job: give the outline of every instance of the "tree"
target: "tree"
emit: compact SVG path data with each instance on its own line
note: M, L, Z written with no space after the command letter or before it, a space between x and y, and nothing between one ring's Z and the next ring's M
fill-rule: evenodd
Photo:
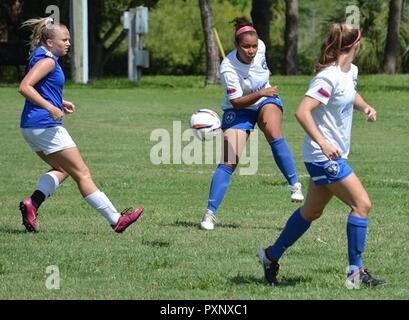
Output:
M270 57L268 53L271 46L270 35L270 23L272 19L272 6L275 0L253 0L252 3L251 15L254 25L261 40L265 43L267 52L267 56Z
M397 70L397 61L399 42L399 33L401 17L402 9L402 0L390 0L389 7L388 28L385 49L383 65L383 70L385 73L394 74Z
M284 36L285 38L285 59L284 63L285 67L285 73L293 75L298 73L298 68L298 17L299 13L298 4L298 0L286 0L286 17L285 32Z
M6 0L0 2L0 40L13 42L18 40L18 32L19 26L22 21L21 20L22 6L22 2L18 0Z
M206 85L219 83L218 70L219 65L220 61L216 44L215 37L213 30L213 20L211 8L209 0L199 0L200 11L203 30L205 38L206 52L206 64L207 68L206 77Z

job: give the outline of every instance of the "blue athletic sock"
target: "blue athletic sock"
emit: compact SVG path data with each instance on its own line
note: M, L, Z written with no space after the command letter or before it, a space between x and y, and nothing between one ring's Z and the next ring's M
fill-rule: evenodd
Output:
M355 215L354 216L352 212L348 217L347 224L347 228L348 252L349 266L356 266L362 269L363 265L361 255L365 249L366 233L367 235L368 218L359 217Z
M289 185L294 185L298 180L295 164L292 153L285 139L282 136L281 138L274 140L270 142L271 149L276 163L282 173L287 180Z
M228 166L223 164L219 164L214 173L211 184L209 193L208 208L210 210L215 214L222 201L231 181L233 170L232 168Z
M288 220L285 227L278 238L273 245L266 249L268 258L272 259L277 262L286 250L288 248L292 245L306 232L312 223L306 221L301 215L299 207L291 216Z

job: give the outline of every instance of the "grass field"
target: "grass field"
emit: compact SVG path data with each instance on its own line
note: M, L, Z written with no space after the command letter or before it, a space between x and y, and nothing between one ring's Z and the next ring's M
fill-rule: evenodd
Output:
M30 195L40 176L48 168L28 149L19 132L19 118L23 102L14 85L0 86L0 130L1 142L0 165L0 299L264 299L409 299L409 204L409 129L408 94L409 76L362 76L360 80L360 93L378 110L378 124L368 124L360 114L355 114L350 163L366 187L373 201L367 245L364 259L369 270L387 281L387 285L379 289L348 290L344 285L347 262L345 227L348 208L337 199L332 201L321 219L314 223L306 235L282 257L280 275L283 285L273 288L263 285L261 268L256 257L257 249L268 245L275 239L296 206L290 202L285 182L272 159L271 151L259 134L259 170L254 176L235 176L219 212L220 223L213 232L205 232L197 228L207 201L209 184L215 165L153 165L150 160L150 149L157 143L150 141L150 133L157 128L171 129L173 120L181 120L183 129L187 128L190 113L201 106L219 111L222 89L218 86L203 89L201 78L145 77L138 86L119 80L100 81L89 86L67 85L65 92L66 99L76 102L77 114L65 118L65 125L76 141L98 185L111 199L118 209L140 205L145 206L145 213L139 221L122 235L115 234L102 217L84 202L72 180L67 180L41 208L39 218L40 232L36 234L25 233L17 206L21 198ZM272 80L279 86L286 107L284 132L293 150L304 187L308 180L301 158L302 130L292 115L308 84L309 77L276 77ZM58 266L60 274L60 290L48 290L45 285L50 274L45 271L52 265Z

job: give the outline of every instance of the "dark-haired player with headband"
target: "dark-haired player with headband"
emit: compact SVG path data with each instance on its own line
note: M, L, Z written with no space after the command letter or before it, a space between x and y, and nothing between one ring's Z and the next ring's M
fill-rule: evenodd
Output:
M247 140L256 123L263 132L271 148L275 161L288 183L292 201L301 202L304 198L291 151L282 134L283 104L276 87L272 87L269 82L270 72L266 62L265 54L266 48L264 43L259 38L254 26L244 17L234 19L235 27L234 33L236 49L229 53L220 65L220 76L224 86L225 95L222 107L223 111L222 128L224 132L224 156L223 163L219 164L213 175L210 188L208 204L201 222L201 228L207 230L213 230L216 219L216 212L219 207L231 181L233 173L236 167Z

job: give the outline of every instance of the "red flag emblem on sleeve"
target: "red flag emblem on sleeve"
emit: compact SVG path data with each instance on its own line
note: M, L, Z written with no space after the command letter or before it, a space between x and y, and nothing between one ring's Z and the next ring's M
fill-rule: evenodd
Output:
M237 90L234 88L227 88L227 94L230 94L228 95L235 93Z
M319 94L327 98L328 98L332 95L330 93L323 88L320 88L318 91Z

